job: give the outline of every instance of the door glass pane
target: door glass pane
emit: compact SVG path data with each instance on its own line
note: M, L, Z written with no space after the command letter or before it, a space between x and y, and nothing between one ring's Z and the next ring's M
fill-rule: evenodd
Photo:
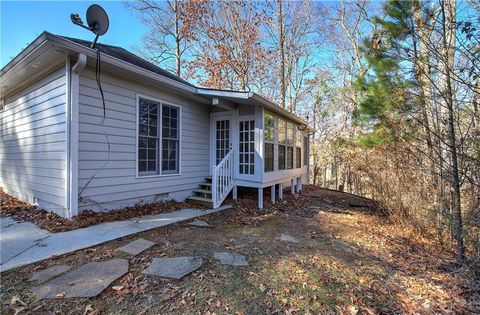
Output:
M215 151L216 149L216 164L218 165L223 159L230 149L230 135L229 120L218 120L216 123L216 132L215 130L216 137L215 142L216 146Z

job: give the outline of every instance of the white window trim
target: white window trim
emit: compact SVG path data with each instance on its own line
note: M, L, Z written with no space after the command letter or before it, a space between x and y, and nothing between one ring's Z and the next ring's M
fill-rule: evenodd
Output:
M181 176L182 174L182 118L183 106L171 101L160 99L149 95L141 94L136 94L135 113L136 111L135 146L135 160L136 178L139 179L160 177L164 177ZM139 130L139 103L140 99L144 99L159 103L159 111L161 112L163 104L176 107L179 109L179 114L178 123L179 127L178 129L179 145L178 152L179 156L178 167L178 173L168 174L161 174L162 152L162 145L161 147L162 137L161 133L162 131L162 118L159 114L158 121L159 139L158 158L158 162L159 174L145 175L139 174L138 163L138 148L139 140L138 142Z

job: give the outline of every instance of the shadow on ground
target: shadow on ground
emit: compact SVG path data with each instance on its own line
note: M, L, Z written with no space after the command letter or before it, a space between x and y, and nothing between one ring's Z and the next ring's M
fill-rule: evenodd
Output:
M475 312L475 295L466 295L464 288L468 283L466 276L447 272L441 267L450 264L449 257L411 238L404 236L381 215L376 215L371 201L351 195L321 190L299 198L298 202L278 203L273 210L250 214L247 222L242 209L248 205L237 204L236 208L204 218L215 228L200 228L179 224L166 228L161 228L23 268L2 275L1 293L2 309L8 312L15 312L10 300L16 296L24 302L29 311L42 312L80 313L98 310L104 313L140 313L147 314L170 313L184 314L193 313L239 314L290 313L337 313L362 314L385 313L418 313ZM65 263L77 266L92 261L113 258L129 258L130 270L127 276L113 284L114 287L124 286L121 290L108 289L97 298L37 301L29 292L32 285L26 281L34 270L40 270L49 265ZM153 257L187 256L202 256L205 262L198 271L177 281L142 275L142 271L148 267ZM250 263L248 267L221 266L213 258L213 252L227 250L245 255ZM159 244L133 258L115 249L139 237ZM300 243L287 243L279 239L283 232L300 239Z

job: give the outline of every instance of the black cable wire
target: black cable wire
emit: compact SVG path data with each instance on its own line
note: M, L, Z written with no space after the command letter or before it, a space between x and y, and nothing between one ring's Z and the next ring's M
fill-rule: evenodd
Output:
M104 94L101 82L101 58L100 49L97 45L96 52L96 64L95 75L98 88L101 95L103 111L103 116L100 125L102 127L102 131L106 139L107 144L108 148L107 155L107 159L103 166L94 173L84 186L79 193L79 200L83 200L82 194L87 187L88 187L91 182L98 174L101 171L107 166L110 160L110 155L111 147L110 142L108 136L103 128L106 117L106 106ZM91 200L101 207L95 200L91 199Z

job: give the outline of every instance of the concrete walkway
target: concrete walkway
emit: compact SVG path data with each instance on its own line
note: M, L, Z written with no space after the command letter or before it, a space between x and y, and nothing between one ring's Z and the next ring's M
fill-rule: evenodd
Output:
M61 255L97 245L116 239L137 233L214 213L228 209L232 206L226 206L215 209L202 210L190 209L184 209L172 212L134 218L124 221L109 222L65 232L53 233L41 229L31 222L18 222L10 217L0 217L0 272L47 259L53 256Z

